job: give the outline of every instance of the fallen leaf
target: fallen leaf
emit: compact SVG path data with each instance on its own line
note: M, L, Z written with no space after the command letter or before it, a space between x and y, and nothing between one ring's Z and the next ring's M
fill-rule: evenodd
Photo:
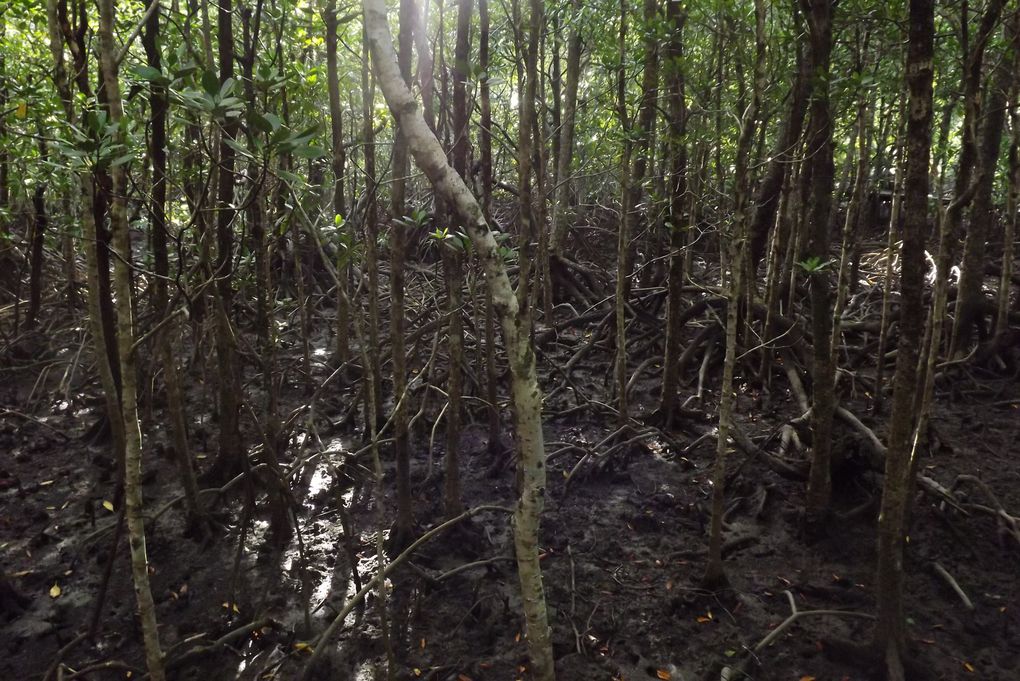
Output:
M420 677L422 673L422 670L418 668L413 668L413 672L416 677Z
M49 590L49 596L54 599L58 598L61 595L62 591L61 587L55 583Z
M816 681L816 677L812 676L806 676L808 675L800 677L800 681Z
M420 647L423 651L424 650L426 646L426 640L424 637L420 639Z
M39 483L40 488L41 487L48 486L54 484L55 480L47 480Z
M663 681L668 681L672 678L669 670L665 669L658 669L655 676Z
M312 647L309 643L305 642L298 642L294 644L294 649L301 651L312 651Z
M457 681L473 681L471 678L464 674L458 674Z
M111 512L114 512L115 508L113 503L112 502L108 500L104 500L102 503L103 508Z
M971 673L975 672L975 669L973 665L972 665L968 662L964 662L964 667L967 671Z

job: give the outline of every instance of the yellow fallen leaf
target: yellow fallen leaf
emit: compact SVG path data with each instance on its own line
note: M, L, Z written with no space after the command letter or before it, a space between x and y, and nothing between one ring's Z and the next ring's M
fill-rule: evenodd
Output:
M301 651L311 651L312 647L309 643L305 642L298 642L294 644L294 649Z
M413 672L416 677L420 677L422 673L422 670L418 668L413 668Z
M670 681L671 677L670 671L666 669L658 669L656 672L656 677L663 681Z
M54 484L55 480L47 480L39 483L40 487L48 486Z
M54 599L58 598L61 595L62 591L61 587L55 583L49 590L49 596Z
M112 513L115 509L114 504L110 501L105 499L102 503L103 508L104 508Z
M967 671L971 673L975 672L975 669L973 665L972 665L968 662L964 662L964 667Z
M812 676L806 676L808 675L800 677L800 681L816 681L816 677Z

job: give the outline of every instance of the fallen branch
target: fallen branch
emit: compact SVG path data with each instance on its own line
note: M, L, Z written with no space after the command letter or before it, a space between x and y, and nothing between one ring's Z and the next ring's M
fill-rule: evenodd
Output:
M971 600L959 585L952 575L938 562L934 562L932 566L937 575L943 579L957 595L963 603L967 610L974 610L974 606Z
M815 616L838 616L868 619L875 619L874 615L859 612L829 609L823 609L802 611L798 610L792 593L788 589L784 592L790 604L791 614L753 647L748 651L750 655L733 667L723 667L719 681L734 681L742 676L746 676L746 670L752 659L756 659L757 654L770 645L800 618Z

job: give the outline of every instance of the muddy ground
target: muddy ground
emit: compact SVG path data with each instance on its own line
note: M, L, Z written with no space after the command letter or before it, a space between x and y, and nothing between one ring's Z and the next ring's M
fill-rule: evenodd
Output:
M713 367L703 402L696 399L668 442L654 436L576 465L590 448L613 431L614 416L561 389L546 404L550 460L542 560L560 680L719 679L722 667L744 663L752 679L837 681L869 678L833 641L868 642L871 625L868 619L833 615L804 617L747 662L749 651L790 614L789 593L799 608L873 612L876 506L879 479L862 462L854 433L839 432L835 511L828 536L808 544L799 532L804 487L738 448L731 453L726 569L733 589L713 595L698 590L706 541L714 438L709 437L715 416ZM362 575L374 570L377 513L361 433L338 421L351 402L340 385L316 403L316 433L299 425L289 443L302 540L273 541L266 517L256 514L238 555L242 494L237 488L217 501L223 527L213 540L187 535L179 504L147 526L153 588L171 679L295 679L309 657L304 602L313 633L320 631L356 590L350 567ZM53 318L35 356L46 376L21 359L0 388L0 522L2 569L25 600L22 614L7 614L0 628L0 680L38 679L64 662L63 679L139 679L143 665L124 538L119 543L97 638L75 641L87 628L114 540L117 512L103 506L113 493L113 465L105 442L87 442L103 406L79 328L65 329ZM500 680L527 678L527 661L508 517L488 511L425 546L390 581L389 605L395 679ZM1020 680L1020 551L988 515L964 515L931 495L917 494L904 567L910 640L930 679ZM919 470L948 488L961 473L987 481L1006 510L1020 512L1020 387L1013 376L964 366L940 382L933 443ZM483 412L474 407L460 445L465 503L512 506L514 483L509 422L496 454L487 447ZM373 679L385 658L376 598L371 597L330 645L319 679ZM422 531L441 521L442 426L430 448L435 403L416 429L413 459L416 518ZM740 427L757 445L775 450L778 426L799 415L795 401L778 379L768 400L740 379ZM146 414L146 504L150 517L179 494L173 461L165 452L163 405L157 394ZM200 465L211 464L216 430L212 415L214 367L197 362L188 376L193 445ZM599 348L570 377L586 398L611 401L604 382L612 355ZM544 387L550 392L564 381L550 366L567 362L586 329L567 329L544 347ZM285 405L294 410L306 401L298 375L299 347L284 347ZM652 410L659 390L652 371L636 382L634 400L639 417ZM843 402L881 435L886 417L871 417L865 390L856 390ZM936 562L952 575L975 606L970 612L933 566ZM316 383L330 374L322 351L312 376ZM682 397L693 394L698 377L693 369ZM486 562L447 576L447 571L478 560ZM353 530L345 541L342 519L346 515ZM974 502L988 502L972 488L966 488Z

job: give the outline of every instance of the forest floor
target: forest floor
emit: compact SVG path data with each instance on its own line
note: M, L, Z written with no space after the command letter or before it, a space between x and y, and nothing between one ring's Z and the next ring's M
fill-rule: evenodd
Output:
M573 371L566 390L561 370L590 329L566 328L541 351L549 461L542 561L560 680L720 679L720 669L755 658L746 668L754 680L866 680L866 674L832 640L866 643L872 626L868 619L833 615L806 616L753 656L748 652L790 615L790 595L798 608L873 612L878 477L867 468L859 436L839 426L835 448L840 461L828 536L808 543L799 531L804 484L780 475L755 450L775 449L780 427L801 415L795 398L778 379L769 397L739 378L738 424L756 448L731 452L726 567L732 589L712 595L698 590L706 545L716 392L692 401L668 440L652 431L623 447L595 447L615 430L606 378L612 353L599 347ZM89 621L114 539L117 513L103 506L112 493L113 465L107 444L83 440L102 410L101 395L78 358L84 331L54 317L37 360L50 373L20 369L0 386L0 404L5 405L0 428L0 566L27 601L23 613L0 623L0 680L39 679L60 660L76 671L107 664L74 679L123 679L143 667L126 546L120 538L97 639L79 640ZM370 462L358 433L320 418L318 434L296 429L286 463L293 464L302 540L274 541L265 518L257 514L239 554L238 522L244 495L233 490L222 499L231 520L214 542L186 536L179 506L147 524L153 590L172 679L294 679L308 658L305 601L313 631L321 631L356 590L352 573L374 570L376 517ZM389 611L397 679L506 680L528 677L509 518L488 511L426 545L391 580ZM904 567L910 640L932 679L1014 681L1020 677L1020 587L1017 546L990 515L962 513L929 494L917 493ZM939 383L932 450L921 459L919 471L949 489L961 474L984 480L1006 510L1020 511L1020 384L1014 378L963 365ZM482 411L473 410L460 445L464 504L513 506L514 478L509 436L490 454ZM316 679L372 679L385 658L374 597L333 642ZM442 431L430 410L416 432L412 458L416 518L424 530L442 519ZM145 496L149 517L179 494L158 398L142 423L147 439ZM207 464L214 454L213 380L203 384L201 362L192 370L188 402L195 453ZM640 421L655 406L658 378L648 372L634 382L633 410ZM881 436L886 416L872 417L866 391L855 388L842 403ZM336 424L351 402L339 387L323 393L314 410ZM307 400L298 379L289 380L284 403L295 410ZM938 563L974 603L970 611L935 568ZM992 504L976 487L960 488L960 501ZM283 360L297 364L300 353L292 335ZM318 385L331 371L319 361L311 378ZM347 544L342 529L344 515L353 528ZM447 576L455 567L482 560L486 562ZM695 372L682 398L694 392ZM322 335L316 357L330 340ZM388 492L384 512L394 509Z

